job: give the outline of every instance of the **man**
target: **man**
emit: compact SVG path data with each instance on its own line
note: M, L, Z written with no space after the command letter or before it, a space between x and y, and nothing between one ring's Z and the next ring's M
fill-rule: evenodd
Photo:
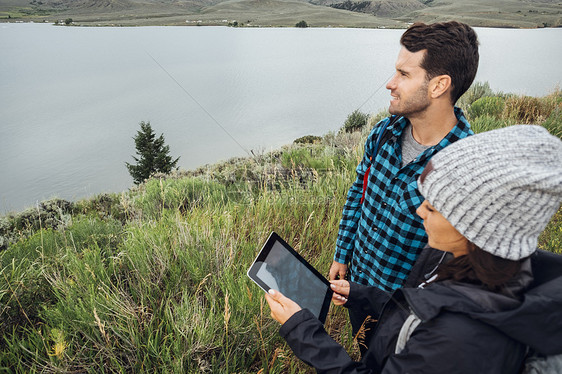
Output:
M392 291L402 285L420 252L427 245L427 238L422 221L415 213L423 198L417 189L417 179L432 156L448 145L473 133L461 110L453 106L472 83L476 74L479 59L477 35L470 26L456 22L429 24L413 24L402 36L400 42L402 46L396 62L396 71L386 87L391 93L389 112L393 115L381 121L373 130L366 141L364 157L357 168L357 178L348 193L340 224L334 260L329 273L330 279L343 279L347 274L351 281L362 284L376 286L385 291ZM349 314L355 335L366 316ZM364 187L364 178L368 178ZM377 150L376 142L380 139Z

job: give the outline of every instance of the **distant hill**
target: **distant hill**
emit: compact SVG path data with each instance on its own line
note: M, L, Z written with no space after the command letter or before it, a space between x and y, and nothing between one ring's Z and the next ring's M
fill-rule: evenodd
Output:
M410 14L414 11L428 8L428 5L421 1L417 0L395 0L393 1L389 0L355 1L347 0L343 2L337 2L333 0L320 0L333 7L339 9L343 9L361 12L371 14L375 16L387 18L392 17L399 17L405 15Z
M0 21L22 20L39 22L44 21L52 22L72 18L74 24L89 25L223 25L252 26L293 26L304 19L310 27L380 27L403 28L409 23L418 21L431 22L456 19L474 26L531 28L540 27L562 27L562 0L462 0L258 0L0 0Z

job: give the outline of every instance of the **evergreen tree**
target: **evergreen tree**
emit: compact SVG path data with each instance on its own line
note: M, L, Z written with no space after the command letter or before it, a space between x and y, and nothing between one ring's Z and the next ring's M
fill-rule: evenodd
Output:
M132 156L137 165L130 164L126 162L127 169L134 180L134 184L139 184L150 177L153 174L157 172L170 173L177 163L180 157L173 160L169 153L169 146L165 144L164 138L162 133L158 139L151 127L150 122L140 122L141 129L134 138L136 150L138 157Z

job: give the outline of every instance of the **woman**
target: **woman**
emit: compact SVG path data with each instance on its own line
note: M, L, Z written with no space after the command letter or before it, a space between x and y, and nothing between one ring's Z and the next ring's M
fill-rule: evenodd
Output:
M426 199L417 211L424 221L429 247L453 255L447 262L444 255L438 256L441 264L427 267L425 259L436 253L427 247L409 277L421 274L417 287L406 287L389 294L375 288L352 284L344 280L333 281L334 302L350 308L361 308L379 321L373 331L368 331L368 349L360 362L354 362L340 345L330 338L319 321L308 311L276 291L266 295L273 318L282 324L280 332L297 356L323 373L519 373L529 349L544 355L562 354L562 256L536 250L538 236L562 202L562 142L540 126L521 125L487 132L455 142L433 157L418 181L418 188Z

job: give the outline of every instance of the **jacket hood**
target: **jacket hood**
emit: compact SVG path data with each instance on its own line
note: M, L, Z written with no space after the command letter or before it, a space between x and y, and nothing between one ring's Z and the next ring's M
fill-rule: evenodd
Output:
M424 322L434 318L443 311L467 314L471 318L493 326L512 338L529 346L538 352L547 355L562 353L562 256L548 254L546 260L538 261L534 258L523 262L521 272L509 284L506 291L501 294L488 291L476 285L448 281L438 282L429 285L425 288L406 288L401 290L414 313ZM555 275L546 279L540 275L544 272ZM542 268L546 266L558 266L557 271ZM533 273L537 274L537 279L533 279Z

